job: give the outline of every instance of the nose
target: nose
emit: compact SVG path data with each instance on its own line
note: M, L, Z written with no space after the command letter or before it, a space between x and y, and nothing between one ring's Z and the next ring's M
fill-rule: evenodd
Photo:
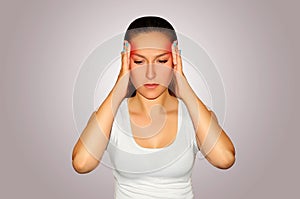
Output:
M147 67L146 70L146 77L151 80L152 79L154 79L156 75L153 64L149 63L146 67Z

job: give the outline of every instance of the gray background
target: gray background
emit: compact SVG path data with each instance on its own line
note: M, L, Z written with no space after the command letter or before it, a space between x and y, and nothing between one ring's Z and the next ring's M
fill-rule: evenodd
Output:
M162 1L70 1L0 1L0 65L1 113L0 117L1 133L0 146L1 164L1 198L113 198L113 178L111 169L101 165L89 174L79 175L73 169L71 163L71 155L74 145L78 138L73 117L72 102L73 86L82 63L93 49L114 35L124 32L131 20L144 15L156 15L164 17L174 25L175 29L202 45L217 66L222 77L226 91L226 116L223 127L236 147L236 162L229 170L221 170L214 167L207 161L197 159L193 172L193 183L195 198L231 198L296 198L299 173L298 144L300 136L296 127L299 97L298 83L300 46L299 11L299 1L266 1L262 0L242 1Z

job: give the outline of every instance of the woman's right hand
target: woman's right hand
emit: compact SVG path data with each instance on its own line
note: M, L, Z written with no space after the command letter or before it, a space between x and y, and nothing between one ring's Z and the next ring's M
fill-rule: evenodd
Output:
M120 102L126 97L128 90L129 81L130 73L130 52L131 48L130 43L126 40L124 40L123 45L123 50L121 53L121 67L117 80L116 84L114 88L113 97L116 102Z
M128 74L130 70L129 65L130 67L130 49L131 51L130 43L126 40L124 40L123 45L123 51L121 53L121 67L120 72L118 77L118 81L122 78L123 78Z

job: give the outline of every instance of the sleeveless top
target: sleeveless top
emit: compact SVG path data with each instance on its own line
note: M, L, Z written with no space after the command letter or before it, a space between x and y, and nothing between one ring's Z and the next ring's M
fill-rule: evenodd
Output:
M169 146L162 148L145 148L136 143L132 134L130 120L130 116L128 106L128 98L125 98L121 103L116 113L112 126L109 141L106 150L108 153L113 169L113 174L115 182L114 185L115 190L114 195L114 199L165 199L169 198L176 199L194 199L191 177L192 170L195 160L196 154L199 150L195 136L195 131L187 108L182 100L178 98L178 114L177 121L178 121L176 138Z

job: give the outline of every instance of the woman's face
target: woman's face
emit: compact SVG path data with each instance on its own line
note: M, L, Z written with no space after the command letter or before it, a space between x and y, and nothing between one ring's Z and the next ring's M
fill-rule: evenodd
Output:
M131 47L130 58L130 78L138 93L145 97L149 99L154 99L161 95L168 87L172 79L173 75L172 49L171 46L172 44L169 39L165 34L158 32L151 32L147 33L141 33L131 39L130 43Z

